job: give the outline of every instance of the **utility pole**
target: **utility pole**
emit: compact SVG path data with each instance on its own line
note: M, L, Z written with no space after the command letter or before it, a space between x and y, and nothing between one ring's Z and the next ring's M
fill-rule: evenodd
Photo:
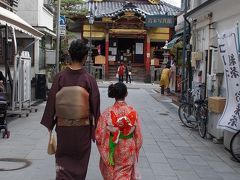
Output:
M57 5L57 11L56 26L56 32L57 36L56 47L56 73L60 72L59 71L59 59L60 43L60 14L61 0L58 0Z
M186 78L186 48L187 42L186 44L187 36L187 32L186 34L187 28L187 23L185 19L184 17L184 25L183 40L183 46L182 61L182 89L181 87L182 91L182 100L184 96L185 86L186 81L187 83ZM187 12L187 8L188 0L185 0L184 5L184 14L185 16Z
M89 72L91 75L92 71L92 24L90 24L90 41L89 45L90 43L89 56Z
M91 75L92 73L93 64L92 53L92 26L94 22L94 21L93 6L92 8L93 4L93 1L92 0L88 1L90 2L89 17L88 18L90 27L90 31L89 44L90 48L89 46L88 59L88 71Z

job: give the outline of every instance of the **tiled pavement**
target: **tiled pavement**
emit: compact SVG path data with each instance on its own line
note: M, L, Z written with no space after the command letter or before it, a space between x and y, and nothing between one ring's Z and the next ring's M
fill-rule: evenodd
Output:
M160 97L159 94L151 90L157 86L149 85L145 85L133 84L129 85L129 94L126 101L137 109L142 121L142 127L144 142L140 155L139 164L143 180L227 180L240 180L240 164L232 161L229 153L224 148L222 144L215 144L210 140L203 139L198 136L197 132L187 129L181 125L176 114L176 107L172 106L168 97ZM26 158L32 161L32 166L21 170L6 172L0 172L0 179L7 180L53 180L55 175L54 170L54 157L46 154L46 147L48 139L48 133L46 129L39 124L40 119L45 105L41 104L37 113L33 113L27 118L20 118L10 122L9 127L11 134L10 139L0 139L0 157ZM101 180L98 164L99 156L95 144L93 146L87 180ZM107 83L101 83L101 110L113 103L113 99L107 98ZM0 168L18 166L21 164L7 163L0 162Z

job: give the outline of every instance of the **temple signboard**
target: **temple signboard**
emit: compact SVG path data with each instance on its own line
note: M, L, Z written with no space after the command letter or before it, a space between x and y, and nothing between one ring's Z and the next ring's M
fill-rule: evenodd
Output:
M145 24L146 27L170 27L170 28L175 26L176 24L176 18L175 16L163 15L146 15L146 19Z

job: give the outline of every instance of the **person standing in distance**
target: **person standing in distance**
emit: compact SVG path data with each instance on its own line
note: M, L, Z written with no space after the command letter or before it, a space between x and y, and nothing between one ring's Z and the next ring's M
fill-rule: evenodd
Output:
M164 95L164 91L166 90L167 91L167 95L170 95L169 85L170 75L171 75L170 72L171 74L170 67L171 67L170 64L167 64L163 70L162 71L160 80L161 94Z
M118 68L118 72L119 82L123 82L124 73L125 69L123 62L121 62L119 67Z

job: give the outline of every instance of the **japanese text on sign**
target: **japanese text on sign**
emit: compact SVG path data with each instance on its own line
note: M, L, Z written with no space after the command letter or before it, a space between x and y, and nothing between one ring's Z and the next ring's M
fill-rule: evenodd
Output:
M174 27L176 24L176 18L175 16L161 15L147 15L146 18L146 24L144 24L148 27Z
M240 63L238 57L236 41L236 34L234 30L232 29L233 30L229 30L224 33L219 35L218 40L218 46L222 61L224 65L226 81L226 94L227 100L225 109L220 119L219 118L218 126L221 127L227 128L229 130L239 130L240 128L240 93L239 89L240 85Z

